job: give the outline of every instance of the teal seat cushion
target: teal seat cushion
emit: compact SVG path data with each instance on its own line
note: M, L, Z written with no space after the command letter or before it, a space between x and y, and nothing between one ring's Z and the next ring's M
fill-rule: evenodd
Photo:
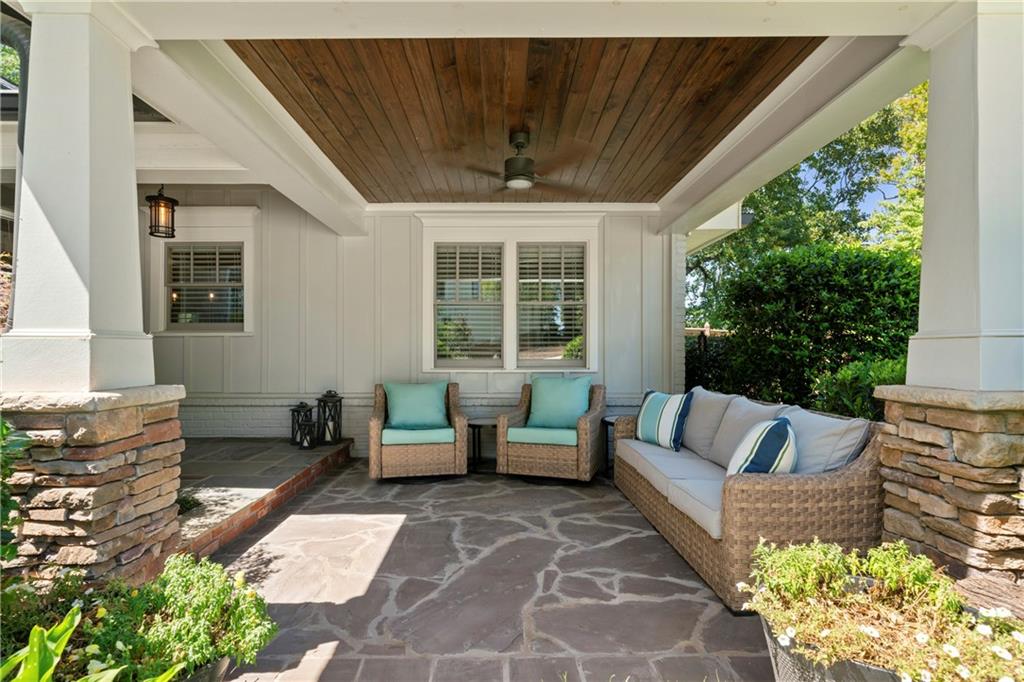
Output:
M384 383L387 400L387 411L388 415L386 427L394 429L436 429L449 427L445 406L446 381L421 384Z
M538 377L532 380L531 406L527 426L532 427L562 429L575 429L577 420L589 409L589 392L591 385L591 377L566 378L562 377Z
M455 432L453 428L420 429L403 429L387 428L383 429L381 439L382 445L410 445L455 443Z
M513 427L508 429L507 438L509 442L564 446L577 446L577 433L576 429L525 427Z

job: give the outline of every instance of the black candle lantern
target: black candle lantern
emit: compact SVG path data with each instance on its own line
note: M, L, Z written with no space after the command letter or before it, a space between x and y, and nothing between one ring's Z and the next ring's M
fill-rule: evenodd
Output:
M300 420L298 425L299 435L299 448L303 450L309 450L314 449L317 445L317 423L311 417Z
M149 234L154 237L163 238L174 238L175 234L174 223L174 217L175 207L180 203L176 199L163 195L164 186L162 184L157 193L146 197L149 207L150 218L149 223Z
M299 445L300 441L299 425L302 420L307 419L313 421L313 406L303 401L290 409L291 419L291 438L290 443L293 445Z
M343 398L334 390L329 390L317 399L318 425L318 438L321 443L337 444L341 442L341 406Z

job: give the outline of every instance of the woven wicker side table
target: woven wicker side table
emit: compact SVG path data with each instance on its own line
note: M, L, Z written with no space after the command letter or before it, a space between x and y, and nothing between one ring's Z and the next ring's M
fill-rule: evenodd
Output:
M604 416L601 421L603 426L605 426L606 448L606 473L610 475L613 471L614 463L614 437L613 439L614 426L617 416Z
M497 424L497 419L493 417L470 418L467 423L470 430L470 466L475 472L482 461L482 432L484 428L496 428Z

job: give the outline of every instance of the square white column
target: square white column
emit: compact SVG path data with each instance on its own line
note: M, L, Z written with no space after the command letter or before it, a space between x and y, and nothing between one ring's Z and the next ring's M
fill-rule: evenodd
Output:
M89 13L50 13L38 10L33 16L23 168L21 180L12 331L2 337L2 391L86 391L154 384L152 340L143 330L129 47Z
M971 390L1024 391L1024 3L1004 3L983 10L932 49L928 125L928 147L919 331L910 341L907 384Z

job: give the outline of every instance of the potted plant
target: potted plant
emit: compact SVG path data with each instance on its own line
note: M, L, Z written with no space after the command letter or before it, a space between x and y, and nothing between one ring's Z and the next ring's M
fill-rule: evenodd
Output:
M912 555L904 543L886 543L865 553L845 552L839 545L816 542L782 548L762 542L753 553L752 584L739 583L737 588L751 595L746 607L760 614L777 680L901 681L978 680L995 682L1024 681L1024 624L1005 609L969 609L955 590L953 581L923 555Z

